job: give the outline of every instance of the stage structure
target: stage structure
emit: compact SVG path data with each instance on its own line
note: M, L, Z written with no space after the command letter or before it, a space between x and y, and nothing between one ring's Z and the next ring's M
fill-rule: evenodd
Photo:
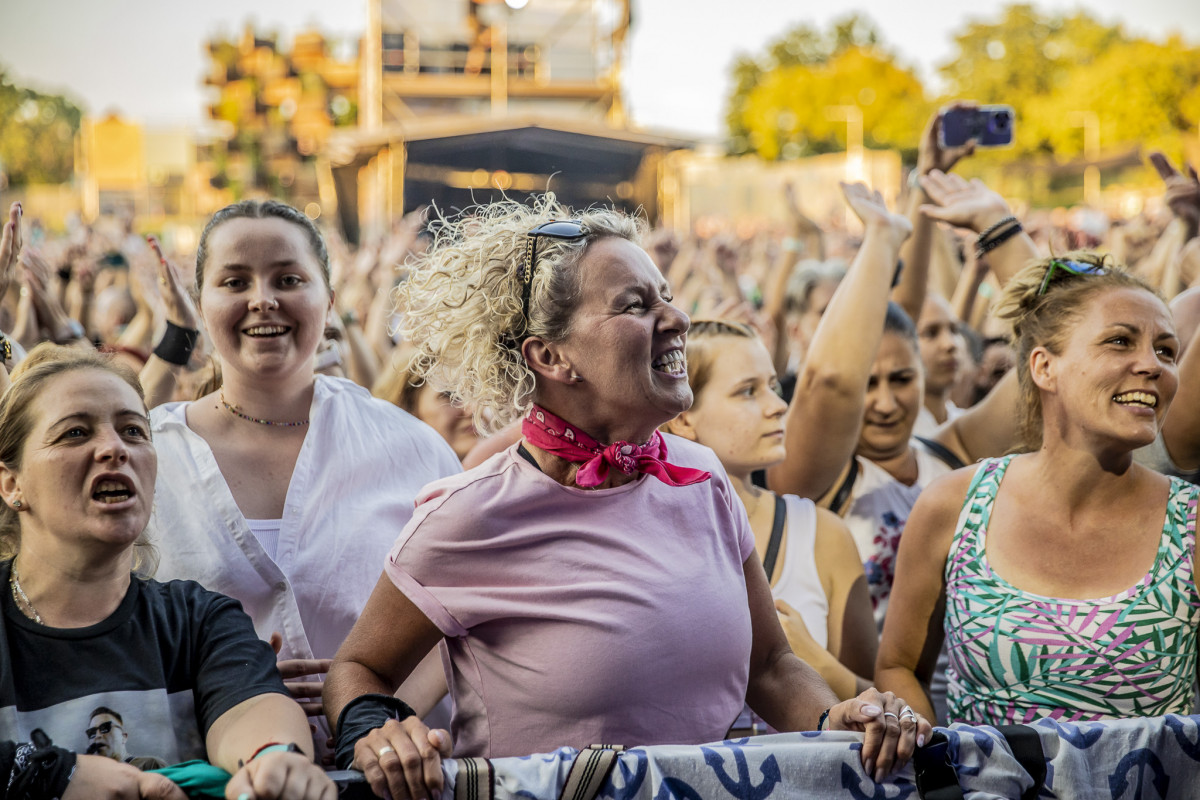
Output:
M334 205L347 236L354 240L382 232L398 214L431 202L448 212L505 195L518 199L550 188L567 204L582 206L600 203L630 210L640 207L654 219L659 207L659 171L668 152L693 146L690 140L627 129L620 80L631 22L630 0L368 0L368 28L361 48L358 128L334 131L322 151L322 206Z

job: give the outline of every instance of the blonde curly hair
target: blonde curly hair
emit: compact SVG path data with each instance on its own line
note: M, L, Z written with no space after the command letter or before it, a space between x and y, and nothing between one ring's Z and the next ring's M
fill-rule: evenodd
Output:
M473 209L452 221L443 217L433 226L435 238L428 252L411 264L408 279L397 288L397 309L402 316L398 331L417 350L408 367L414 381L428 380L450 392L455 404L474 404L474 422L480 431L495 432L521 416L532 402L537 379L521 354L521 343L532 335L555 343L569 335L580 287L577 265L592 242L612 236L639 244L646 229L645 220L609 209L593 209L576 213L559 204L550 192L526 204L506 200ZM530 293L528 321L523 316L520 276L530 231L541 223L572 218L581 222L588 234L577 241L539 237Z
M1041 396L1030 374L1029 357L1032 350L1040 345L1056 355L1061 354L1072 331L1095 296L1108 290L1130 288L1143 290L1162 300L1161 296L1146 282L1121 268L1108 256L1085 252L1074 252L1031 263L1011 279L1005 288L995 312L997 317L1008 322L1011 327L1020 393L1020 427L1023 450L1038 450L1042 445L1043 423ZM1104 272L1079 275L1060 269L1052 277L1045 294L1038 294L1054 261L1072 261L1100 268Z

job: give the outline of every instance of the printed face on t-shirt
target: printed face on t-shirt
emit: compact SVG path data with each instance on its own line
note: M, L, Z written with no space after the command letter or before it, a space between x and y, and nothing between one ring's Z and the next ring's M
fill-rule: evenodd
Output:
M92 718L85 732L88 738L87 754L105 756L120 761L125 761L127 757L125 746L128 736L119 720L110 714L100 713Z

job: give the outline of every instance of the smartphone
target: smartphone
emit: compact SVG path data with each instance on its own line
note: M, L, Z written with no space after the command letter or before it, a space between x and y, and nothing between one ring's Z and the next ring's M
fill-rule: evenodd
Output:
M1012 107L1007 105L986 105L973 108L951 108L941 114L940 143L942 147L954 147L964 145L971 139L975 139L977 147L997 147L1010 146L1013 141L1015 115Z

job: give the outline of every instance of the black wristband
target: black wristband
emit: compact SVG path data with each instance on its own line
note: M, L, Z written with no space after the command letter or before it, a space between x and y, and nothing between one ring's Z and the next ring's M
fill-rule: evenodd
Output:
M199 336L199 330L183 328L168 320L162 338L154 350L154 355L168 363L179 366L186 365L194 349Z
M412 708L394 696L379 694L365 694L353 699L342 709L337 722L335 753L335 762L338 769L351 769L354 758L354 747L358 740L391 719L402 720L416 715Z
M977 245L976 256L978 258L995 249L1023 230L1023 226L1019 221L1015 221L1010 227L1002 231L986 241Z
M819 716L818 724L816 729L818 732L822 732L826 724L832 708L828 708Z

